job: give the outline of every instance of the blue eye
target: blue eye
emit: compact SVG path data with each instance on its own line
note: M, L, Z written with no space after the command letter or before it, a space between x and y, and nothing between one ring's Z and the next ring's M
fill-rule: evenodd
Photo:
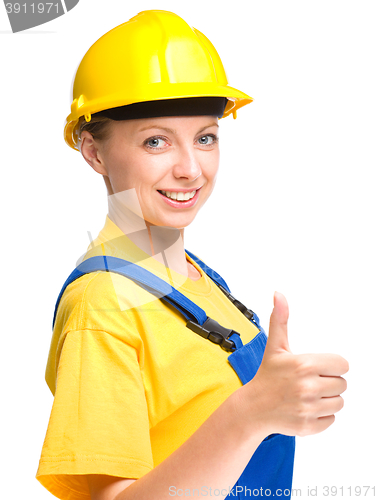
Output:
M154 148L158 148L163 145L162 143L166 142L162 139L157 137L155 137L147 140L146 143L149 147Z
M202 137L198 139L198 142L202 145L207 145L205 146L212 145L218 141L218 139L215 135L211 134L207 135Z

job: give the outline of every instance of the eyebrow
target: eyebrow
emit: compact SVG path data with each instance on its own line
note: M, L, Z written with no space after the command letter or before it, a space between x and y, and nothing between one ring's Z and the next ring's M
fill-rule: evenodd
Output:
M175 134L175 130L155 124L152 124L138 130L138 132L141 132L146 130L155 128L157 129L164 130L169 133ZM212 122L212 123L200 129L198 133L200 133L206 129L212 127L212 126L216 126L219 127L219 126L217 122Z

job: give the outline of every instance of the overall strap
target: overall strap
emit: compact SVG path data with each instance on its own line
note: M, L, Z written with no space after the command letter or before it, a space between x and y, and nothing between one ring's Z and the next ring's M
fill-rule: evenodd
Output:
M85 274L98 271L114 272L130 279L149 292L176 308L184 317L187 321L186 326L199 335L219 345L226 350L232 352L243 346L239 333L223 327L216 321L206 315L205 311L177 290L164 281L145 269L131 262L119 258L108 256L95 256L84 261L75 268L63 285L56 302L53 321L53 328L55 323L58 307L64 292L68 285ZM231 295L228 287L220 275L206 265L190 252L186 251L218 286L242 313L262 331L258 318L253 311L248 309Z
M208 266L196 256L192 253L185 249L186 252L206 273L219 287L232 303L252 322L257 326L260 331L264 331L263 330L260 324L259 317L250 309L245 306L232 295L229 288L223 278L215 271Z
M53 328L55 322L58 306L62 296L67 286L74 281L84 275L92 272L101 271L113 272L124 276L132 280L146 290L164 300L172 305L187 319L202 325L206 322L207 316L203 310L182 294L163 280L159 278L152 273L133 263L119 258L108 256L95 256L84 261L76 267L64 283L56 302L53 321Z
M229 287L228 286L221 276L215 271L208 266L195 255L191 252L187 250L185 250L185 251L206 273L216 284L222 287L227 291L230 293Z

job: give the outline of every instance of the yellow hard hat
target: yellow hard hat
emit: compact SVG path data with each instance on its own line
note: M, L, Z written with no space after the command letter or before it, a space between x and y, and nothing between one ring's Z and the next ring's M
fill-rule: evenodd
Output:
M87 122L91 120L91 115L98 112L131 104L151 101L200 97L223 97L228 99L223 116L225 117L232 113L235 119L237 109L251 102L251 97L229 86L220 57L210 41L199 31L189 26L182 18L171 12L159 10L148 10L140 13L127 22L116 27L104 35L92 45L83 58L76 72L73 87L73 100L70 114L66 120L64 135L67 144L78 151L78 133L77 126L80 117L84 116Z

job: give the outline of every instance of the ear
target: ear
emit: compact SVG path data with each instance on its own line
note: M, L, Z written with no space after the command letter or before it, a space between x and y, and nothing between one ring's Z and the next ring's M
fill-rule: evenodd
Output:
M107 170L106 170L104 161L103 161L98 142L96 142L92 135L87 131L83 131L81 135L81 141L80 151L82 155L85 160L94 170L100 174L107 176L108 174Z

